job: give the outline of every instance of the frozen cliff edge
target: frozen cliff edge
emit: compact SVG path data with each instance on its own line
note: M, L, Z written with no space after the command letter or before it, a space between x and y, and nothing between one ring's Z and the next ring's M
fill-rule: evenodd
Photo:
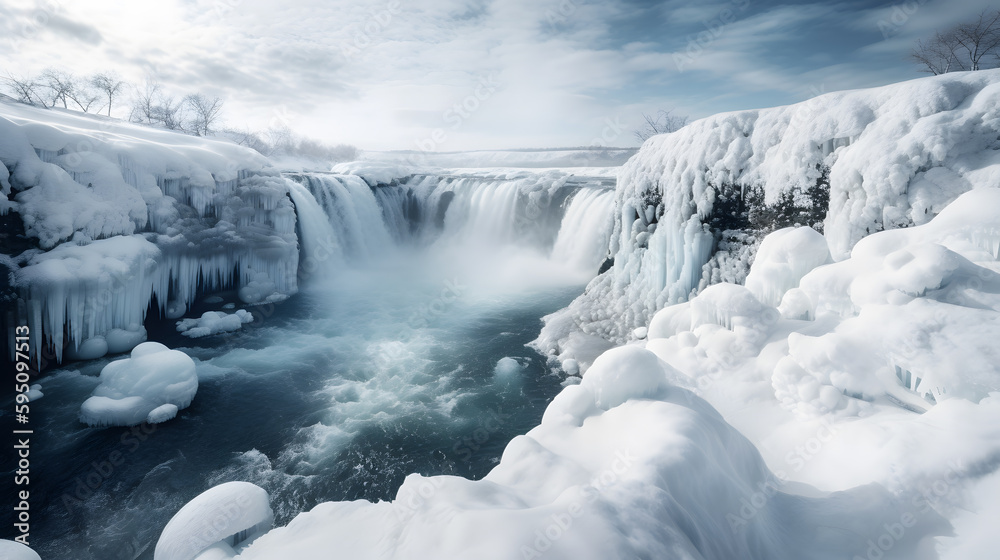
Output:
M170 301L174 308L187 308L199 289L208 290L233 285L247 304L274 301L295 293L298 255L294 208L288 196L288 182L269 167L267 159L253 151L228 142L134 125L101 117L33 107L0 101L0 220L5 240L4 274L12 276L14 289L25 299L33 349L55 359L117 329L138 334L153 298L163 312Z
M579 339L594 336L621 343L634 338L633 329L645 326L659 308L689 299L694 292L721 281L742 283L761 237L772 231L794 225L812 226L825 234L833 259L842 261L860 239L873 232L927 223L961 193L975 188L1000 185L1000 69L929 77L878 88L830 93L786 107L719 114L689 124L675 133L650 138L619 172L616 203L617 215L611 248L615 266L589 284L587 291L568 308L549 317L536 347L547 353L566 354L567 348L581 346Z

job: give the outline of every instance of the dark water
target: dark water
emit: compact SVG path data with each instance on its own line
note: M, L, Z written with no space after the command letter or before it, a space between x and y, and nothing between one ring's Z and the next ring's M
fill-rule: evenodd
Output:
M324 500L391 500L407 473L452 474L473 478L483 477L497 462L508 440L538 424L546 404L560 388L559 378L549 372L543 358L524 346L538 334L541 316L564 306L583 289L578 283L506 286L502 281L486 286L480 279L497 276L481 269L467 278L401 264L372 267L312 282L313 287L278 306L254 309L256 320L239 332L191 340L170 331L173 323L149 324L151 338L184 350L197 360L200 386L193 404L173 420L154 427L96 429L86 427L77 420L78 408L97 384L96 376L110 359L68 365L42 379L44 398L33 405L31 545L46 559L150 559L162 527L183 504L211 486L233 480L248 480L268 490L279 526ZM499 369L497 362L512 357L518 365Z

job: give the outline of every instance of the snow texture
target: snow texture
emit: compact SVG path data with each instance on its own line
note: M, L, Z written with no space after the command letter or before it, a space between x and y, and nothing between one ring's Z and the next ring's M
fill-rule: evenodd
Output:
M227 482L203 492L178 511L164 528L155 547L153 560L204 560L233 558L234 548L251 539L258 533L269 530L274 520L267 492L256 485L246 482Z
M13 199L0 210L19 214L32 247L17 255L9 255L18 265L13 282L28 302L33 351L52 346L58 361L67 349L73 354L83 342L104 335L111 353L126 351L145 337L114 343L113 328L137 332L154 296L164 314L169 300L172 314L191 305L198 289L238 288L245 302L259 303L277 301L296 291L298 251L294 208L288 197L288 181L269 168L267 160L254 151L226 142L133 125L101 117L33 107L0 101L0 168L5 170L0 185ZM93 343L81 356L96 355Z
M41 560L41 557L29 547L17 542L5 539L0 539L0 558L7 560Z
M315 559L328 557L331 549L346 557L412 559L437 558L557 558L812 559L848 558L858 544L877 537L885 521L900 518L902 507L883 487L865 486L814 498L783 492L782 474L769 471L754 447L703 400L673 385L684 377L648 351L631 345L604 353L577 384L565 388L548 407L539 426L509 443L498 466L482 480L473 481L451 476L408 475L393 502L328 502L296 517L288 526L271 530L240 553L240 560L280 558ZM943 532L947 526L937 515L918 519L884 558L910 558L922 538Z
M198 379L194 361L181 351L172 350L156 342L146 342L135 347L129 358L114 361L103 368L100 374L100 384L81 406L80 420L92 426L132 426L144 422L159 423L174 417L178 411L190 405L198 389Z
M753 236L791 225L814 225L823 230L833 260L844 260L858 241L876 231L925 224L965 191L1000 185L1000 69L929 77L873 89L830 93L787 107L718 114L692 123L676 132L651 138L619 171L614 234L610 246L615 266L589 284L585 294L565 310L551 316L536 346L544 352L562 355L570 333L578 330L623 344L634 328L646 325L659 308L689 299L696 290L720 281L739 282L752 255L740 248L718 260L709 258L730 236L741 237L752 252ZM786 272L760 270L760 274L784 274L789 281L810 263L790 264ZM782 285L774 285L775 293L758 294L771 306ZM829 186L829 209L823 191Z

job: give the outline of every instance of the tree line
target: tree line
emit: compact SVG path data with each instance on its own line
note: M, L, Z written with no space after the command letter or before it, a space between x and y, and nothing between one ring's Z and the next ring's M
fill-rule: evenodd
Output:
M155 78L147 78L140 85L123 80L115 71L105 71L83 76L55 68L48 68L35 75L17 76L9 72L0 78L0 82L15 101L45 108L55 108L111 116L127 111L126 120L133 123L157 127L198 136L222 136L269 157L297 157L334 162L356 159L358 148L347 144L331 145L296 134L285 125L273 126L265 130L225 127L223 117L224 99L198 92L179 96L168 92Z

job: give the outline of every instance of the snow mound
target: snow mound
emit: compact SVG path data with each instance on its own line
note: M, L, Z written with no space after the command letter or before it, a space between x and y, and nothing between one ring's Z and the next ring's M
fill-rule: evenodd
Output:
M202 493L182 507L165 526L155 547L153 560L189 560L230 559L236 554L234 548L251 539L257 534L271 528L273 517L267 492L256 485L247 482L233 481L216 486Z
M146 342L135 347L129 358L114 361L103 368L100 374L101 383L81 406L80 420L92 426L131 426L147 421L151 423L159 423L175 416L178 410L189 406L197 392L198 382L194 361L182 352L170 349L156 342Z
M176 330L185 336L192 338L198 338L215 334L240 330L242 325L253 321L252 313L241 309L232 314L211 311L203 313L199 319L184 319L177 322Z
M787 107L717 114L692 123L673 133L651 137L619 171L614 234L610 243L615 265L588 285L586 292L567 308L546 318L546 327L534 345L544 353L564 354L569 322L585 334L596 335L620 344L628 341L634 328L648 325L656 310L687 299L708 285L722 282L743 283L758 240L768 233L788 226L812 226L823 231L833 260L845 260L857 242L871 233L927 223L965 191L1000 185L1000 69L975 72L952 73L870 89L830 93ZM747 284L762 302L776 307L782 294L812 263L796 259L819 247L819 238L800 232L785 240L772 239L763 257L773 265L759 268L758 278ZM995 234L979 242L996 242ZM765 282L759 275L777 275Z
M816 267L831 261L826 239L820 233L809 227L791 227L773 232L764 239L758 248L754 262L746 278L745 285L759 300L772 306L778 306L787 291L796 287L803 276Z
M756 449L702 399L668 382L680 375L647 350L632 346L608 351L595 361L580 384L566 387L550 404L539 426L509 442L499 465L482 480L473 481L451 476L408 475L393 502L328 502L296 517L288 526L274 529L240 552L240 560L281 558L316 559L329 557L331 549L349 558L477 558L482 560L520 558L680 558L785 560L844 558L863 550L868 539L877 539L886 524L898 523L904 506L882 488L871 485L812 499L784 492L784 473L768 471ZM939 517L931 513L910 524L885 558L910 558L921 539L947 529Z
M754 263L750 275L759 291L772 299L797 282L782 296L780 312L759 302L748 288L727 283L710 286L688 302L661 309L650 322L648 349L697 380L757 374L768 376L776 399L788 409L806 415L864 416L876 406L893 406L922 412L949 398L977 402L1000 390L1000 351L995 343L1000 335L1000 268L995 247L1000 224L1000 189L984 188L966 192L927 224L872 234L857 244L847 260L827 264L822 250L812 262L815 268L793 281L803 270L788 257L775 258L775 248L787 246L790 230L777 231L761 243L768 256Z
M7 560L41 560L41 557L29 547L17 542L5 539L0 539L0 558Z

